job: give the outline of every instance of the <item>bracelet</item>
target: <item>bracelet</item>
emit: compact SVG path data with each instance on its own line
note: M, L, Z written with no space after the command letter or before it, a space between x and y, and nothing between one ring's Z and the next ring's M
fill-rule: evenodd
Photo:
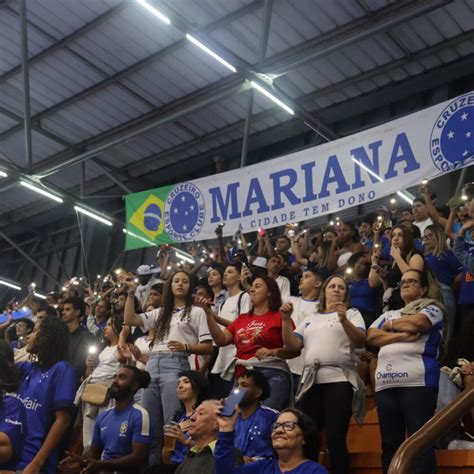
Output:
M185 348L185 352L188 353L189 353L190 347L188 344L184 344Z
M390 320L390 332L394 332L393 325L393 320L394 319Z
M128 291L127 296L130 297L134 298L135 296L135 292L129 292Z

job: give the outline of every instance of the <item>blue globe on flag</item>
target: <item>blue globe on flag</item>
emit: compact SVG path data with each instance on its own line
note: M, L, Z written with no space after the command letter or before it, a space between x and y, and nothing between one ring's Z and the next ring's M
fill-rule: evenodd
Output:
M154 232L158 230L162 220L162 212L160 208L157 204L149 204L146 208L143 214L144 222L144 226L148 231Z
M197 225L199 214L199 203L193 194L185 191L177 194L174 198L169 209L169 221L173 230L178 234L186 234L192 230Z

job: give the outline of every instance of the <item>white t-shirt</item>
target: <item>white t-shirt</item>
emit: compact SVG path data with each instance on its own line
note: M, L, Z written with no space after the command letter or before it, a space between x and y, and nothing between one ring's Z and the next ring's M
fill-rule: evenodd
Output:
M142 355L145 356L149 356L151 352L150 345L151 339L147 336L149 335L144 335L144 336L137 338L134 343L139 349ZM141 370L145 370L146 366L147 365L139 361L136 361L136 367L140 369Z
M291 317L296 327L298 327L302 322L308 318L315 317L317 312L318 312L319 300L306 300L302 297L289 296L284 302L291 302L293 306L293 311ZM305 348L303 348L299 357L287 360L288 365L292 373L299 375L301 375L303 370L304 364Z
M413 221L413 224L417 226L420 230L420 231L422 238L424 234L424 230L430 225L433 225L433 221L429 216L426 220L417 222L418 221Z
M304 365L311 365L318 360L322 367L318 370L316 383L320 384L347 381L341 368L342 363L356 367L357 363L354 349L351 345L349 340L339 320L337 312L325 313L318 312L314 316L310 316L299 325L295 330L294 334L303 339L305 350ZM347 319L358 328L365 332L365 324L361 314L357 309L352 308L347 310Z
M218 315L227 320L232 322L241 314L249 313L251 305L250 297L248 293L244 292L241 292L236 295L228 297L222 306L218 309ZM236 352L236 348L233 343L219 348L219 352L213 367L211 373L215 374L219 374L223 372L225 368L235 356ZM240 299L240 312L238 307L239 297ZM221 330L225 329L223 326L219 325Z
M376 380L376 391L394 387L429 386L438 387L439 379L439 365L436 359L438 354L443 332L443 312L438 306L430 305L420 311L428 318L432 325L431 330L425 333L415 342L401 342L384 345L380 348L375 376ZM394 320L407 317L401 314L401 310L392 310L386 312L376 319L370 327L380 329L386 321Z
M111 379L115 374L119 368L120 365L116 357L117 347L119 346L116 345L112 346L108 346L103 349L98 356L99 360L99 363L92 373L91 376L91 383L96 383L103 379Z
M290 284L289 279L281 275L277 277L276 281L280 290L282 301L290 296Z
M169 341L178 341L183 343L192 344L200 343L205 341L212 340L208 326L206 316L203 309L192 305L190 313L187 317L184 317L184 308L174 309L170 323L170 329L168 335L161 341L156 339L151 352L165 351L169 350L167 345ZM140 314L145 331L148 331L155 326L157 320L163 308L159 308L148 312Z

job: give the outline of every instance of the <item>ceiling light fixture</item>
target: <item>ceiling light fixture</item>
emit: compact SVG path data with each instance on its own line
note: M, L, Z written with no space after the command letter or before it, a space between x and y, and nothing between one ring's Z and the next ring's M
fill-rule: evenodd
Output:
M3 285L19 291L22 289L20 286L13 284L4 280L0 280L0 285Z
M296 114L295 113L293 109L292 109L282 101L272 94L259 84L258 83L254 81L250 81L251 86L256 89L263 94L282 108L287 112L292 115Z
M127 234L144 242L150 245L154 246L158 245L156 243L139 235L124 228L122 229L123 233Z
M46 300L46 295L40 294L42 293L34 292L34 294L33 292L34 296L44 300Z
M0 177L5 178L9 177L8 176L8 175L5 171L1 170L0 171Z
M177 257L194 265L195 261L190 254L179 249L174 248L175 253Z
M403 199L408 203L411 205L413 204L413 200L409 198L409 197L400 191L397 191L397 195L401 197Z
M166 24L170 25L171 24L171 20L163 14L157 9L153 6L148 3L144 0L137 0L137 2L147 10L158 18L163 22Z
M223 65L230 70L235 73L237 72L237 69L231 64L217 54L190 34L186 34L186 38L205 52Z
M25 187L33 191L55 201L59 203L64 203L63 199L56 195L46 190L41 187L38 187L26 181L22 180L20 180L20 184Z
M73 206L76 211L88 216L92 218L109 226L112 226L113 224L111 221L86 209L82 208L78 206Z

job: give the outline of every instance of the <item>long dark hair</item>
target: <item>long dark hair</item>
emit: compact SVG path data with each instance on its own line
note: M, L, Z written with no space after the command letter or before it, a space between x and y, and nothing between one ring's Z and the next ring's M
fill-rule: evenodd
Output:
M172 283L175 276L182 273L186 275L189 280L189 289L185 299L185 307L181 319L189 321L191 311L193 303L192 296L192 279L189 273L182 270L178 270L168 279L164 287L163 294L162 305L155 327L155 340L163 340L169 333L171 320L175 306L174 301L174 296L172 292Z
M400 250L402 257L407 258L409 254L417 253L420 254L420 252L416 250L415 244L414 235L412 231L407 225L400 224L392 227L391 232L390 245L392 242L392 235L395 229L399 229L402 231L403 239L403 244Z
M66 361L69 357L69 350L70 334L67 325L63 320L56 317L48 316L41 320L39 331L37 338L37 363L41 370L47 370L60 361Z
M302 446L304 458L318 462L318 460L320 449L320 438L317 427L311 418L300 410L295 408L287 408L280 412L280 415L287 413L293 414L297 419L297 423L303 433L304 443Z
M272 278L265 275L258 275L253 279L252 283L256 281L257 279L261 279L266 285L270 294L268 298L268 306L270 311L278 311L282 304L281 294L276 280ZM250 312L253 313L253 306Z
M203 401L209 398L209 392L210 388L209 383L206 376L198 371L192 370L187 370L179 373L178 377L187 377L192 385L193 392L196 396L196 402L193 408L197 408Z
M18 388L20 378L18 369L14 363L14 357L13 350L9 344L6 341L0 340L0 408L3 403L3 397L6 392L15 392Z

